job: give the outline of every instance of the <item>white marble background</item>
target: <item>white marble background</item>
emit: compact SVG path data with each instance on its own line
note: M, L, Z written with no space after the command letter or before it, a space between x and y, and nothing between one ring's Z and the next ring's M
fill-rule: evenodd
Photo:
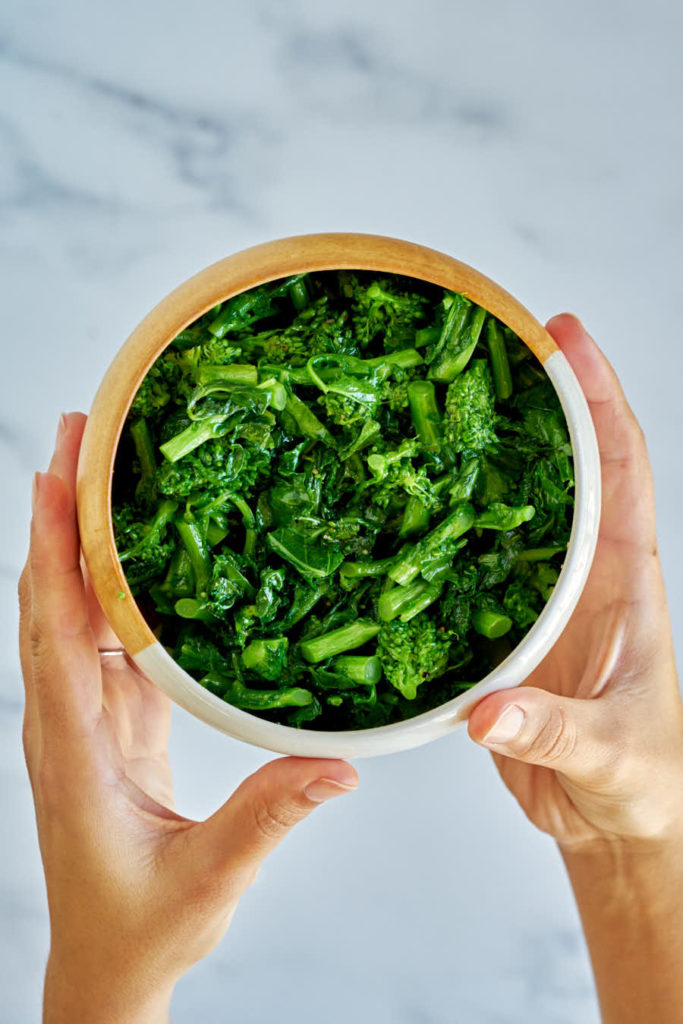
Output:
M102 373L130 329L161 296L203 265L245 246L289 233L347 228L403 236L451 252L497 279L543 319L567 307L580 313L616 366L648 436L656 477L661 544L675 623L683 611L681 544L681 229L683 225L681 100L683 8L672 0L536 0L283 2L92 0L16 0L0 15L0 286L3 290L0 544L0 752L2 836L0 840L0 1015L6 1024L37 1022L48 935L43 884L19 739L22 699L16 644L15 582L25 553L31 472L45 465L61 410L87 407ZM500 783L486 755L461 733L411 753L361 763L359 792L322 809L287 840L244 900L226 942L177 986L175 1022L362 1024L596 1024L598 1012L573 902L553 845L529 826ZM265 757L178 712L171 745L180 809L192 816L208 814Z

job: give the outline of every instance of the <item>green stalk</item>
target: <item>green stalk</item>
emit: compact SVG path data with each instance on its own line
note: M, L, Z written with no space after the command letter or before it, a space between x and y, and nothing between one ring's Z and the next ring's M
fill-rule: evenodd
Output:
M474 491L480 468L479 460L475 457L462 462L460 470L453 485L450 487L450 503L454 504L470 500Z
M209 550L205 537L196 522L190 522L180 519L176 521L176 526L182 542L188 554L194 572L197 598L206 598L211 578L211 562Z
M430 517L430 511L419 498L413 495L409 496L404 511L403 518L399 532L401 538L424 532L428 528Z
M331 670L347 677L358 685L365 685L372 686L377 684L381 678L382 674L381 660L375 656L343 655L334 659Z
M474 612L472 616L472 625L475 631L489 639L496 639L505 635L510 629L512 625L512 621L509 617L493 611L481 609Z
M286 412L291 416L302 435L313 440L320 440L333 447L333 437L325 426L305 404L297 396L290 392L288 395L285 407Z
M399 616L411 602L420 597L429 586L427 582L421 580L406 586L397 586L381 594L378 601L378 616L384 622L388 622Z
M496 393L498 399L507 400L513 393L513 384L504 335L498 323L493 317L489 317L486 328L486 337L489 350L492 374Z
M220 429L226 417L221 415L194 422L184 430L159 447L166 459L173 464L207 441L220 436Z
M174 609L177 615L186 619L201 621L207 624L211 624L216 622L216 618L208 607L195 598L181 598L175 602Z
M313 639L303 641L300 645L301 653L306 660L312 663L316 663L344 652L361 646L374 637L380 630L380 625L369 619L361 618L350 624Z
M361 360L367 367L387 369L393 367L404 369L412 368L423 363L423 358L415 348L407 348L392 353L388 353L378 357Z
M197 368L195 376L198 384L203 385L212 383L229 384L236 384L256 386L258 382L258 372L256 367L250 364L240 364L218 365L202 364Z
M419 438L428 450L436 451L440 448L442 440L441 427L441 415L436 398L434 382L420 380L411 382L408 387L408 397L412 421Z
M299 311L305 308L309 303L309 296L304 278L298 278L293 281L289 287L289 294L294 308Z
M244 498L230 496L230 499L241 514L245 531L245 539L243 549L243 556L250 557L253 553L257 539L256 522L254 514Z
M424 610L437 600L441 594L444 584L430 583L425 588L416 598L404 606L403 610L400 615L401 622L407 622Z
M442 329L439 327L426 327L416 331L415 342L415 347L418 348L436 343L440 339Z
M136 487L136 498L152 502L156 496L156 462L154 449L147 423L143 417L134 421L130 427L130 434L135 446L136 453L140 469L140 479Z
M473 507L466 502L455 507L451 513L437 526L413 546L409 548L388 573L391 578L403 586L411 582L419 575L422 564L426 556L442 545L444 541L456 539L472 527L475 520L475 513Z
M561 552L565 552L567 548L558 546L559 547L547 547L543 548L527 549L519 553L516 560L521 561L535 562L540 561L547 561L555 555Z
M473 304L462 296L455 294L444 323L441 335L435 349L428 374L429 379L449 384L467 365L477 345L486 315L486 310Z
M395 557L385 559L372 562L344 562L339 569L340 583L344 589L350 589L353 584L366 577L376 577L384 575L388 572L395 563Z

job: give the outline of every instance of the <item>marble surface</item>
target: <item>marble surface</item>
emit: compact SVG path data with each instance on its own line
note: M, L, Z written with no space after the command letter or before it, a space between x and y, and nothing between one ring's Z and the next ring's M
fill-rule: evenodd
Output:
M37 1021L48 931L43 884L19 736L23 703L16 648L15 582L25 553L31 472L45 465L61 409L85 408L121 340L158 298L201 266L249 244L290 233L331 229L372 231L410 238L451 252L502 282L542 319L566 307L578 311L614 362L646 431L655 471L661 546L675 623L683 610L681 430L680 242L683 217L680 44L683 9L669 0L451 3L441 0L326 3L213 0L179 3L26 0L5 8L0 31L0 249L3 296L0 544L0 764L3 835L0 844L0 1003L4 1024ZM552 842L535 832L503 789L487 756L461 733L416 751L362 763L360 791L321 810L282 845L245 899L221 948L181 981L174 1000L174 1020L364 1024L596 1024L598 1017L588 964L570 892ZM176 713L171 749L181 811L193 816L208 814L265 756Z

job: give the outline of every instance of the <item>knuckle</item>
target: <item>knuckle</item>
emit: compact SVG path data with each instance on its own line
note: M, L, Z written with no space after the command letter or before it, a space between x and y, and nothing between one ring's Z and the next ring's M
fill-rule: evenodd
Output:
M535 734L524 746L523 754L533 760L551 764L571 757L576 747L576 731L561 707L553 707Z
M272 802L265 798L255 800L253 807L254 822L258 833L264 838L270 840L279 840L302 818L301 810L290 804Z

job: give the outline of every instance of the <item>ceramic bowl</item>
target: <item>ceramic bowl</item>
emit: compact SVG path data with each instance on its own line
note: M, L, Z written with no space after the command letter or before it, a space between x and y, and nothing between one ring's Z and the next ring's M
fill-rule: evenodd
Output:
M78 509L82 546L94 588L110 624L139 668L185 710L225 733L261 747L287 754L345 758L386 754L417 746L445 735L465 721L470 709L487 693L521 684L552 647L567 623L587 578L596 545L600 512L600 467L597 443L588 405L569 363L545 329L519 302L483 274L445 254L406 241L370 235L336 233L292 237L253 247L207 267L168 295L145 317L116 355L95 397L84 436L78 470ZM507 324L541 361L559 396L569 428L575 467L575 510L569 546L559 580L537 621L505 660L475 686L441 706L403 722L365 730L320 732L275 724L232 706L206 690L175 662L155 636L135 603L116 553L111 514L112 477L117 446L132 399L152 363L178 333L212 307L237 293L288 275L335 269L366 270L410 276L462 293Z

